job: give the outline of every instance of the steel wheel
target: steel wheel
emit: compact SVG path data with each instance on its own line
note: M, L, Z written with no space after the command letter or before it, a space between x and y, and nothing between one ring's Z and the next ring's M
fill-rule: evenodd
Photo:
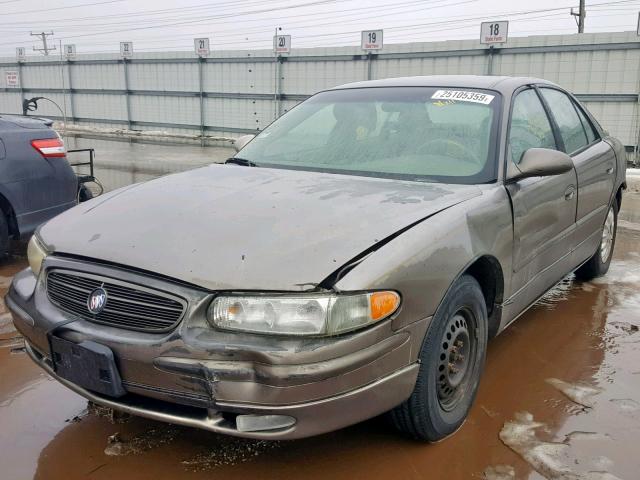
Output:
M593 255L581 266L575 272L577 278L584 281L588 281L606 274L609 268L615 246L618 210L618 206L615 201L608 210L602 230L601 241Z
M603 263L607 262L612 251L612 246L614 237L615 221L613 208L609 208L603 229L601 242L600 247L600 256Z
M431 441L438 441L455 432L463 423L474 401L484 364L488 334L488 321L485 297L477 280L468 274L463 274L453 282L430 323L419 356L420 366L414 389L410 397L391 411L390 417L396 428L416 439Z
M440 351L437 378L437 386L438 400L443 410L450 411L455 408L467 389L471 376L473 360L476 354L476 341L474 336L476 321L471 311L465 309L459 311L449 319L440 343Z

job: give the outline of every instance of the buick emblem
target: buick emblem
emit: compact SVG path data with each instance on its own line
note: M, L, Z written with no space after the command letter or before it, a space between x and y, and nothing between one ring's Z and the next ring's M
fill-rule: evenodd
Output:
M105 289L100 287L92 291L88 298L87 302L87 306L90 313L96 315L102 311L106 305L107 301L107 293Z

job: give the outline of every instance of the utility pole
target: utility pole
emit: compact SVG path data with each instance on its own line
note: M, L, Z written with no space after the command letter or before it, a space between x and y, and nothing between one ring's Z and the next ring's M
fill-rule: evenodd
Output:
M578 28L578 33L584 33L585 18L586 14L585 5L585 0L580 0L578 13L575 13L572 7L570 15L576 17L576 21Z
M43 52L44 56L48 56L50 51L56 50L55 44L50 48L47 43L47 36L53 36L54 33L52 31L48 33L45 32L37 33L30 32L30 35L37 37L42 41L43 48L36 48L34 45L33 50L36 51Z

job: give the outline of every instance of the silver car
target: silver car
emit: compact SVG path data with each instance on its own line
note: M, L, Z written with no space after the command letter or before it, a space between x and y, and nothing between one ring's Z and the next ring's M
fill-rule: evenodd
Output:
M41 227L29 243L29 268L16 275L6 300L32 359L61 383L93 402L141 416L237 436L267 439L293 439L328 432L386 412L399 430L417 439L435 441L457 431L475 399L489 339L496 336L569 272L584 280L607 273L615 242L617 216L625 186L625 151L572 95L550 82L533 78L440 76L391 79L352 84L321 92L285 114L247 144L224 165L214 165L120 189L69 210Z

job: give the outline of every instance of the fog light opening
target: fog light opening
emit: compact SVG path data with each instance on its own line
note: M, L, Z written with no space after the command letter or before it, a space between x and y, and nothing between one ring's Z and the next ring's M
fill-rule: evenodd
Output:
M236 429L241 432L252 432L284 429L295 425L296 419L292 417L283 415L238 415L236 418Z

